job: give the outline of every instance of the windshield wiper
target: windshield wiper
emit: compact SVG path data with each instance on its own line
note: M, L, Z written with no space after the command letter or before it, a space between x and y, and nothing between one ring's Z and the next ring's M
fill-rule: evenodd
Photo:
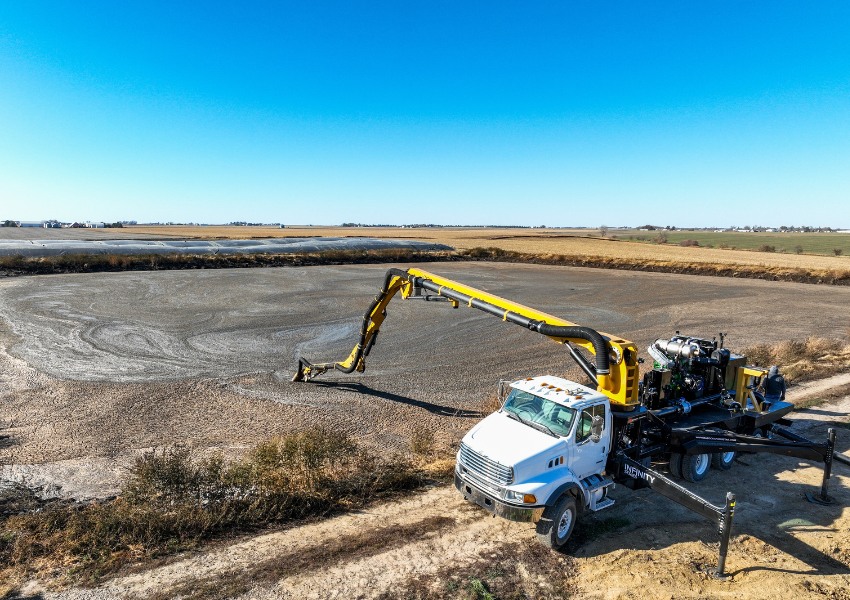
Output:
M510 411L506 410L507 415L511 418L542 432L547 433L553 437L558 438L559 436L552 431L549 427L544 424L538 422L525 420L517 414Z
M553 437L558 438L559 436L548 426L542 423L538 422L533 422L532 426L537 425L542 428Z

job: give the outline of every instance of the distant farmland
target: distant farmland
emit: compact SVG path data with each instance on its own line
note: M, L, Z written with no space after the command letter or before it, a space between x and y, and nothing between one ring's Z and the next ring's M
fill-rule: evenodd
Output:
M206 239L322 236L343 237L367 237L409 239L443 243L462 250L477 248L492 248L541 256L598 257L630 263L653 261L676 265L698 264L743 266L839 273L850 271L850 233L764 233L685 231L647 231L612 229L604 239L596 229L469 228L451 227L442 228L360 227L321 227L293 226L283 229L267 226L133 226L116 232L132 232L133 236L143 235ZM667 243L659 244L653 242L659 234L667 234ZM679 244L688 239L697 241L699 246L686 247ZM773 251L758 251L761 246L773 247ZM835 248L841 250L840 256L835 256ZM796 253L797 245L803 249Z
M709 248L772 251L782 253L810 254L835 256L838 249L838 255L850 255L850 234L844 233L763 233L696 231L621 231L615 232L615 236L620 240L656 243L658 236L663 233L667 236L667 243L677 245L690 240L696 241L700 246Z

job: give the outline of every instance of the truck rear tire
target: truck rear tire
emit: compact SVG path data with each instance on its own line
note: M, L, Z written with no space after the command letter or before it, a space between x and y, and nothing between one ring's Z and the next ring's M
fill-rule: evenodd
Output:
M701 454L683 455L681 467L683 478L690 482L698 482L702 480L707 476L711 462L711 455L707 453Z
M557 549L563 546L571 536L577 517L577 510L575 498L567 492L554 505L546 507L536 527L538 540L546 546L552 549Z
M712 466L717 469L722 470L730 470L736 457L736 452L732 451L730 452L720 452L712 454Z

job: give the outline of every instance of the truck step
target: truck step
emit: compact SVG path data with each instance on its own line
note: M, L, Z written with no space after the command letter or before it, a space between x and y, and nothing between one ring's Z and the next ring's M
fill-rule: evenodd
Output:
M615 500L611 498L606 498L593 504L596 506L591 505L591 510L595 511L599 511L612 506L615 502Z
M613 478L609 476L603 477L599 475L593 475L582 480L581 484L587 492L593 492L606 487L614 483Z

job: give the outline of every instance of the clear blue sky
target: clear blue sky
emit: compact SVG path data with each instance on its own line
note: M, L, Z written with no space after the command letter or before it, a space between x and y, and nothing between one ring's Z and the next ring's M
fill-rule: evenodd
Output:
M680 226L813 224L850 228L850 2L416 2L126 2L3 0L0 4L0 218L223 222L242 220L298 224L387 223L606 225L672 224Z

